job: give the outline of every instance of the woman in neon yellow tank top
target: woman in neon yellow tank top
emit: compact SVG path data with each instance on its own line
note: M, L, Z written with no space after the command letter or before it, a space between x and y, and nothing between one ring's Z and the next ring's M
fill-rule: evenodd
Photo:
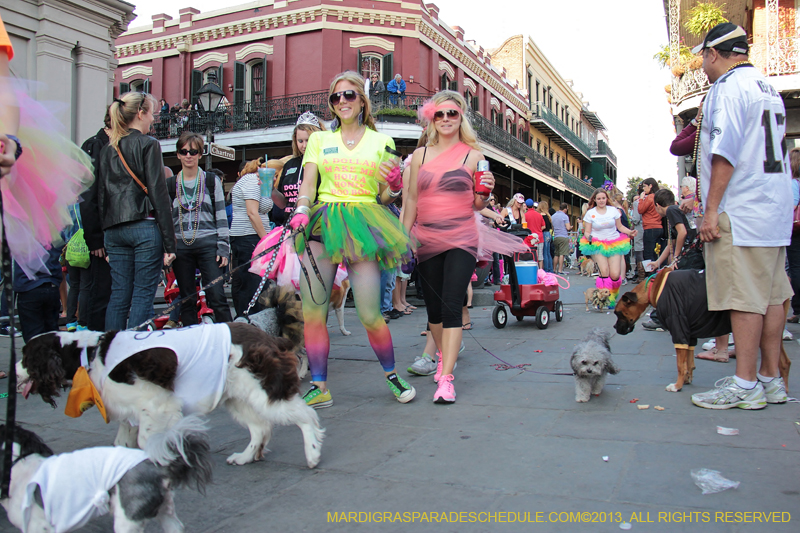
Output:
M300 277L306 345L313 386L304 396L306 403L315 408L332 406L332 398L327 386L327 362L330 345L326 323L331 291L338 263L344 263L347 269L359 318L366 329L370 343L383 368L389 388L402 404L414 399L416 390L396 374L391 334L380 312L380 271L394 268L410 255L409 234L385 206L398 196L399 188L395 179L388 188L386 180L395 163L381 163L386 147L395 148L392 137L376 132L370 112L370 102L364 93L364 79L355 72L344 72L335 78L330 87L329 106L335 118L330 131L312 133L303 160L304 177L291 227L306 226L294 245L308 271L313 270L305 249L307 239L325 286L325 292L314 274ZM319 197L314 202L319 179Z

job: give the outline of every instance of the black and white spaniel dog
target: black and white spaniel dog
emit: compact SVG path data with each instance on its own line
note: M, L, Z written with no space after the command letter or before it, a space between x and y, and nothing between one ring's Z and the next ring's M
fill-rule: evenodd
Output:
M262 459L274 424L299 426L304 436L306 462L311 469L319 463L324 434L315 411L306 405L299 393L298 361L292 341L270 336L252 325L240 323L204 324L179 329L144 332L51 332L34 337L24 346L22 359L17 365L19 391L26 397L32 392L54 407L60 390L70 386L72 377L80 366L86 367L92 382L99 393L109 418L121 422L115 445L143 448L149 437L170 427L187 414L207 414L223 402L233 417L250 431L251 439L246 449L227 458L229 464L241 465Z
M190 415L182 419L167 432L153 435L144 451L121 447L95 447L57 455L34 433L17 426L14 431L13 460L9 497L0 501L11 523L22 531L42 533L75 531L95 517L110 513L114 514L114 532L144 531L148 520L157 520L166 533L180 533L185 530L175 511L173 490L181 485L194 486L202 493L211 479L210 453L203 421ZM0 426L0 434L5 434L5 426Z

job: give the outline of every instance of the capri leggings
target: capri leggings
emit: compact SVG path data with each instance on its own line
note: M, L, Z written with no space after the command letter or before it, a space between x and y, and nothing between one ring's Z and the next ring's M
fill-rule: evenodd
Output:
M424 294L429 324L443 324L443 328L462 328L462 309L465 295L477 262L475 257L467 251L457 248L446 251L419 263L418 267L424 290Z

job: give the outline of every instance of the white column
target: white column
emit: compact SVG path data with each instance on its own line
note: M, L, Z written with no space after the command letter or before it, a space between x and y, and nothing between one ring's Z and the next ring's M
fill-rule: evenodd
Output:
M64 103L64 109L56 114L57 118L64 124L68 135L72 128L69 106L71 101L72 79L72 67L73 61L71 55L74 44L39 33L36 37L37 55L36 68L36 78L39 83L37 87L37 100Z
M93 135L102 127L106 107L110 100L108 80L108 69L110 57L110 51L99 51L81 47L78 50L76 70L77 82L76 87L77 91L75 99L76 107L73 111L73 115L77 121L75 130L76 134L75 142L80 145L84 140Z

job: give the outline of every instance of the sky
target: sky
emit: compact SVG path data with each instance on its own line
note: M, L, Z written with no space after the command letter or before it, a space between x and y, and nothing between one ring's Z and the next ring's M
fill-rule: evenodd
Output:
M574 79L573 89L582 93L591 110L597 113L608 129L610 145L618 160L618 184L624 189L629 177L653 177L665 183L677 185L677 159L669 154L669 146L675 135L664 86L670 82L669 70L661 68L652 57L668 39L662 0L494 0L490 2L473 0L432 0L440 9L440 19L450 26L459 26L465 30L465 39L474 40L485 49L497 47L508 37L518 34L530 36L564 79ZM223 4L216 0L127 0L137 6L137 19L131 23L131 27L151 24L151 15L165 12L177 20L179 8L193 7L203 12L220 8Z

